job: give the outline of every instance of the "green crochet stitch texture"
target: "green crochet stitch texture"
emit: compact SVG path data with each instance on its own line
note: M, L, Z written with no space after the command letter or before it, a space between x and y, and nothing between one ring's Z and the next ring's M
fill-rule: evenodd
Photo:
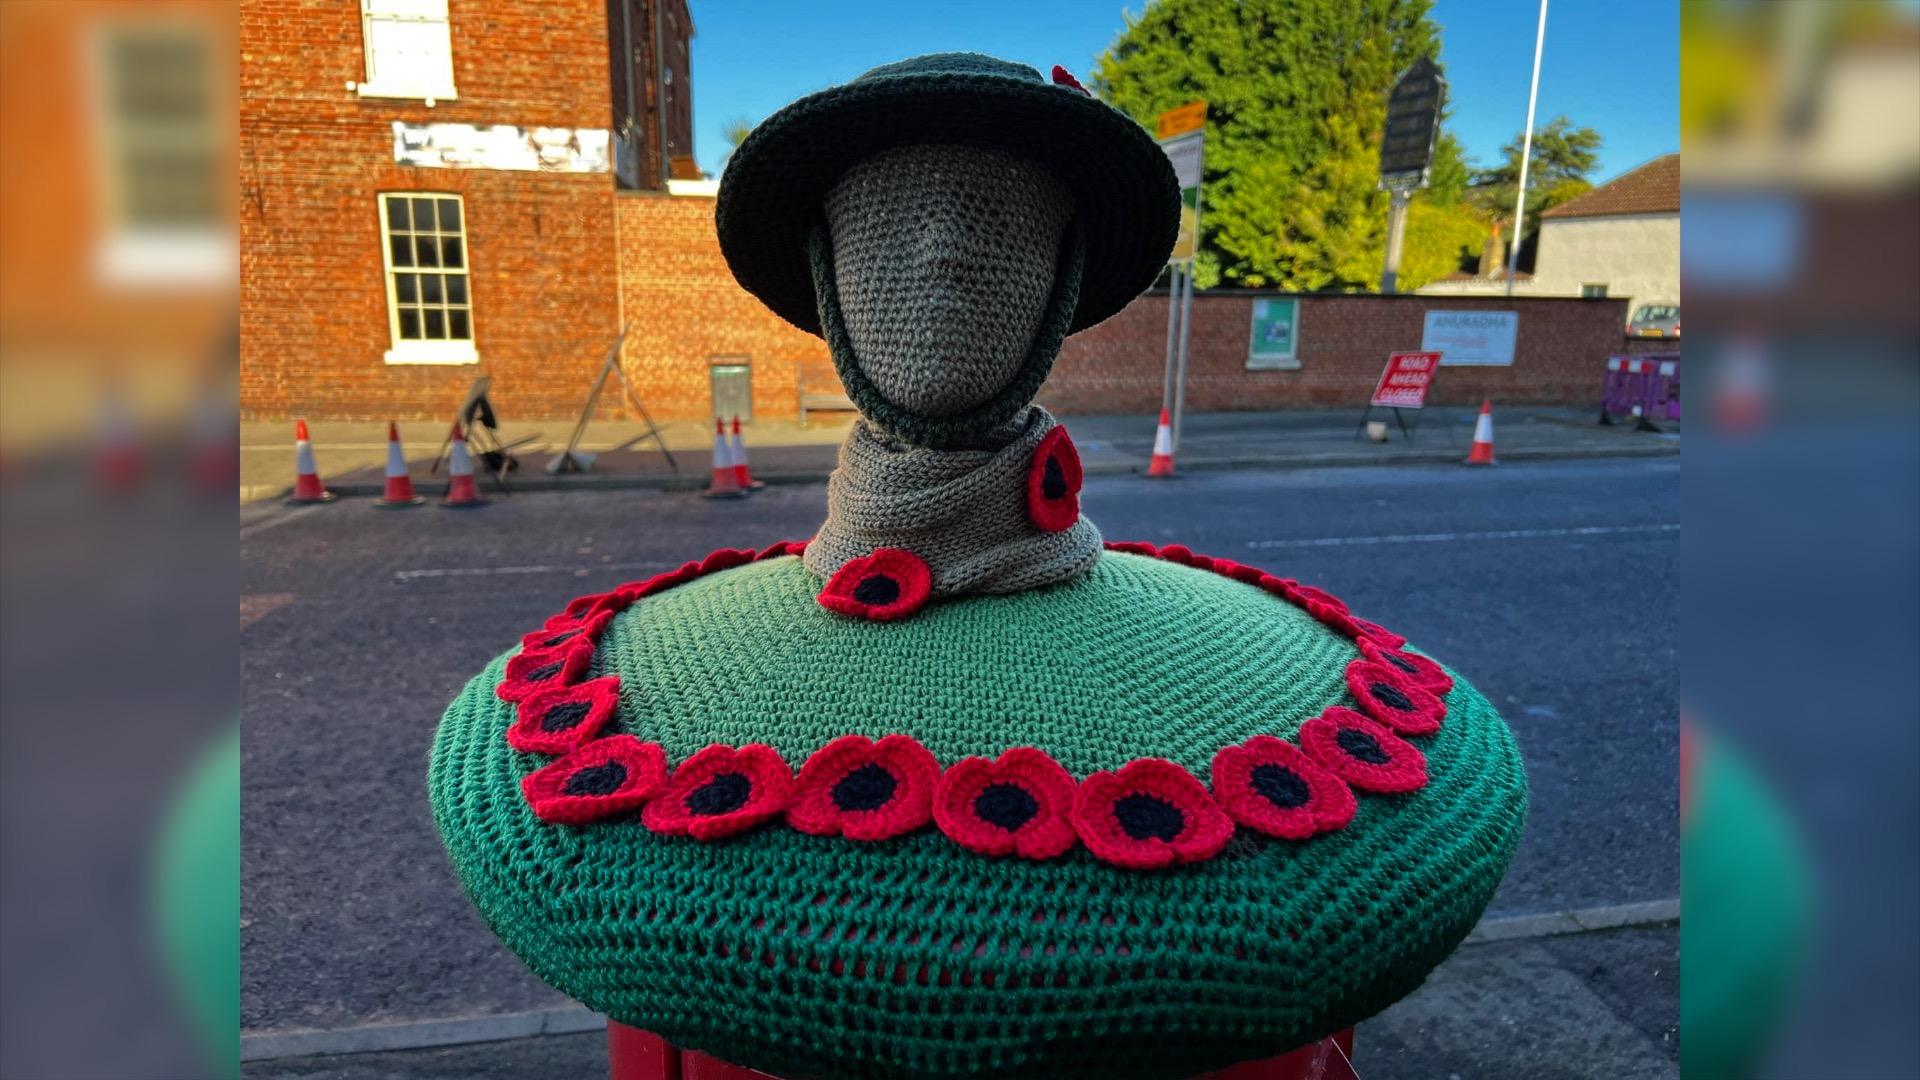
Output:
M514 752L503 739L515 708L494 698L501 656L451 703L436 738L429 778L434 812L458 875L491 927L541 978L607 1016L738 1063L776 1073L833 1076L1175 1077L1278 1054L1366 1018L1412 991L1473 927L1508 864L1525 815L1525 776L1509 731L1485 699L1457 677L1441 731L1412 741L1427 755L1429 785L1407 796L1363 795L1350 825L1301 843L1272 840L1244 830L1212 861L1152 873L1113 868L1079 847L1051 863L975 856L932 828L880 844L809 836L776 823L716 844L651 835L636 819L569 828L538 821L521 796L519 780L547 759ZM712 743L768 742L795 767L836 735L905 732L921 740L942 762L1034 744L1079 777L1147 755L1172 759L1206 782L1213 751L1261 732L1287 737L1330 704L1351 704L1342 676L1354 647L1294 607L1248 584L1150 558L1108 552L1085 578L1046 590L935 603L902 623L874 624L832 615L813 600L820 584L789 556L710 575L634 604L602 636L592 674L620 674L623 727L662 744L673 763Z

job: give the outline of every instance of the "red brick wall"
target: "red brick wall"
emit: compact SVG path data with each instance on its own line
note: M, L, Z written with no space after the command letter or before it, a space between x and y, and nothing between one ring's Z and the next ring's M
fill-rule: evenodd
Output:
M633 324L623 355L628 376L655 418L706 418L711 412L708 364L716 356L746 356L751 366L753 409L756 417L786 419L797 416L799 372L805 367L834 387L826 344L779 319L735 282L720 252L714 230L714 199L621 192L616 202L621 256L620 294L623 317Z
M1438 404L1469 404L1488 396L1505 403L1584 404L1596 400L1605 356L1623 351L1624 301L1564 299L1468 300L1438 297L1302 296L1298 330L1300 370L1252 372L1245 367L1254 294L1216 292L1195 295L1185 403L1194 410L1211 411L1364 404L1390 351L1418 349L1428 310L1516 310L1521 314L1512 367L1446 367L1436 380L1430 400ZM1039 398L1060 413L1151 412L1160 406L1166 335L1166 294L1144 295L1112 319L1070 338Z
M450 0L456 100L436 103L361 97L344 87L365 77L359 5L345 0L244 0L240 7L241 91L241 395L248 416L433 417L449 415L469 381L480 373L494 376L494 401L508 417L563 416L576 411L618 324L612 175L401 167L392 163L392 121L607 128L610 120L604 0ZM465 198L477 365L387 365L389 336L377 194L397 190L456 192Z

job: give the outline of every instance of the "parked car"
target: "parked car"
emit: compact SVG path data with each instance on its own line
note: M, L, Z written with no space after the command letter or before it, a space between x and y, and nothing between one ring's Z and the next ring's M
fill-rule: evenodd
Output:
M1667 338L1679 338L1681 334L1680 309L1678 305L1643 305L1634 314L1628 323L1626 332L1629 337Z

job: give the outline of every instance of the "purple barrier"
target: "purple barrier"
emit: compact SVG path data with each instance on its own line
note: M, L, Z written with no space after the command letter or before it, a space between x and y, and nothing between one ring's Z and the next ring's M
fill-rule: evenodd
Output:
M1648 428L1656 417L1678 422L1681 418L1680 383L1680 355L1676 353L1608 356L1602 391L1601 424L1610 424L1612 415L1633 416Z

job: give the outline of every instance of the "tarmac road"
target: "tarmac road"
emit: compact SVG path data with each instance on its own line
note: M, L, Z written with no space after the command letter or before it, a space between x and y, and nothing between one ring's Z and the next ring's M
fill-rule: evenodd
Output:
M773 486L738 504L661 491L519 494L472 513L374 511L361 499L306 510L249 506L241 524L244 713L242 1023L248 1035L544 1009L567 1005L494 942L457 888L429 819L422 776L437 715L466 679L569 597L642 577L713 549L809 536L823 512L822 486ZM1195 474L1167 484L1130 477L1095 477L1084 506L1109 538L1180 542L1320 584L1467 674L1509 719L1532 777L1532 812L1520 853L1489 915L1511 917L1677 898L1676 828L1679 461L1671 458L1511 464L1484 471L1442 466ZM1521 955L1543 979L1558 971L1626 1033L1637 1064L1612 1075L1667 1075L1674 947L1671 929L1477 946L1461 958ZM1382 1020L1373 1075L1423 1075L1392 1061L1445 1059L1419 1047L1417 1021L1398 1029ZM1554 956L1591 937L1599 954L1631 953L1631 964ZM1630 968L1652 983L1624 985L1596 973ZM248 1075L359 1075L318 1066ZM1421 996L1449 991L1439 976Z

